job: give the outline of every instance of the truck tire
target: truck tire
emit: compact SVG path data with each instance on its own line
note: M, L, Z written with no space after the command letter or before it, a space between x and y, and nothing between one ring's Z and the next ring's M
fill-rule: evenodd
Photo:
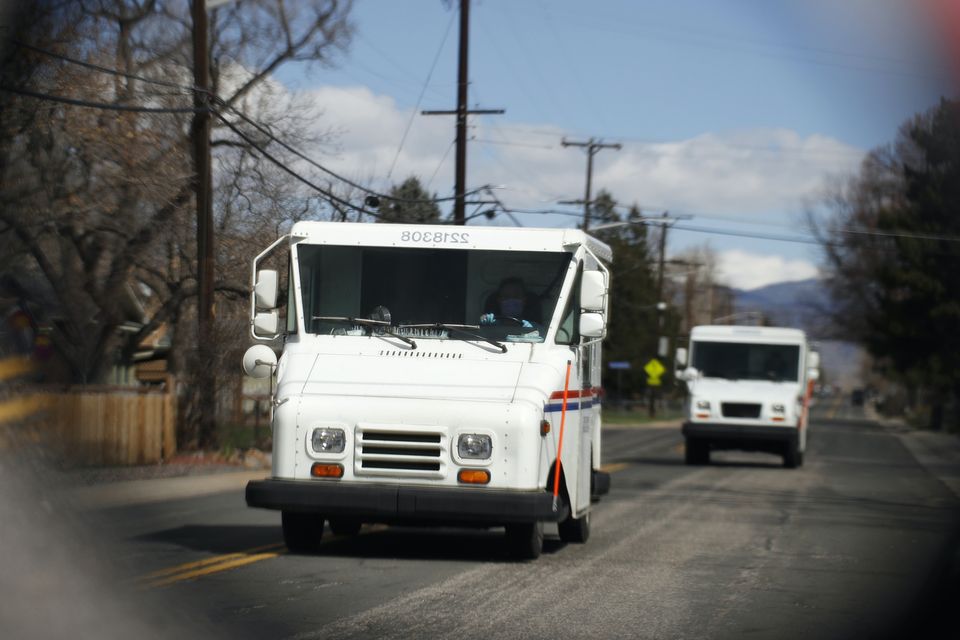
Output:
M710 457L709 444L705 441L698 439L687 437L685 443L685 463L688 465L707 465L710 461Z
M505 528L507 545L511 557L518 560L533 560L538 558L541 554L543 546L544 530L542 521L533 523L526 523L508 524Z
M332 533L336 535L347 536L354 536L358 534L362 525L361 521L351 518L331 518L329 521L329 525Z
M796 468L802 464L802 457L797 440L793 439L788 442L785 446L785 450L783 456L783 465L785 468L792 469Z
M590 510L580 518L574 518L572 513L564 520L558 523L558 530L559 536L563 542L582 544L588 540L590 533Z
M282 511L282 526L284 542L291 553L304 554L316 553L319 549L324 527L324 517L319 514Z

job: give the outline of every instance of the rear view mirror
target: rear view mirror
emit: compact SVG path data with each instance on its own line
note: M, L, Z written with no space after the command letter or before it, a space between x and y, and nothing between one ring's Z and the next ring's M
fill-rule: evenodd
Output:
M261 344L250 347L245 353L243 357L242 364L244 370L247 375L253 378L267 378L272 372L273 367L277 365L277 359L276 355L272 349L266 345Z
M820 374L819 369L809 368L807 376L809 380L815 381L819 380Z
M257 274L257 281L255 285L254 290L256 308L263 310L276 308L277 304L278 286L278 272L275 270L260 270Z
M598 338L603 336L605 326L605 322L602 314L589 312L581 314L579 323L580 335L589 338Z
M580 305L583 310L594 312L603 312L605 309L606 285L604 273L600 271L583 271L580 292Z
M279 315L277 311L270 311L268 312L260 312L255 315L253 323L254 327L254 333L259 337L273 338L279 333L278 329L279 325Z
M686 366L687 362L688 353L686 348L676 348L675 364L677 367Z

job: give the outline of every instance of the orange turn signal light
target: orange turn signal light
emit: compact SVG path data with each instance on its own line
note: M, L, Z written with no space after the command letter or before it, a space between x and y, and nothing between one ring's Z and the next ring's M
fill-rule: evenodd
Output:
M487 484L490 480L490 471L483 469L461 469L458 473L458 479L460 483L475 484Z
M698 418L709 418L710 416L710 414L704 413L700 413L696 414L697 419Z
M543 419L540 424L540 432L541 436L546 436L550 432L551 428L551 423L547 420Z
M771 417L772 422L773 421L781 422L785 421L785 418L781 416L775 416Z
M344 473L344 467L340 464L318 463L313 464L311 468L311 476L319 478L341 478Z

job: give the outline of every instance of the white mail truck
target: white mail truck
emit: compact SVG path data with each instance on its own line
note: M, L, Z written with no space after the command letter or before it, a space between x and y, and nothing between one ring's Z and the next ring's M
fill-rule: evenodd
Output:
M793 468L802 465L806 448L812 387L819 374L819 355L810 348L805 333L800 329L744 326L707 325L693 327L688 350L678 348L676 360L679 366L690 364L676 376L686 382L689 391L682 430L685 440L685 459L687 464L708 464L711 450L732 449L769 452L782 456L784 467Z
M327 521L333 534L356 534L364 523L505 527L507 547L518 558L536 558L541 552L545 522L556 522L562 540L584 543L589 535L591 503L609 488L609 476L601 471L601 348L609 303L609 247L580 230L302 222L252 260L251 333L256 341L283 341L279 359L269 344L254 344L244 356L244 369L254 377L274 377L272 478L248 483L247 505L281 511L284 540L293 552L315 551ZM260 266L278 262L277 252L286 253L287 275Z

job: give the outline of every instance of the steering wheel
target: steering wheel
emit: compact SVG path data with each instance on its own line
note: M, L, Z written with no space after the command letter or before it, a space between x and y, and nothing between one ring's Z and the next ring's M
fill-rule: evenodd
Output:
M524 326L523 320L510 316L495 314L493 317L496 322L503 321L508 321L512 323L516 326Z

